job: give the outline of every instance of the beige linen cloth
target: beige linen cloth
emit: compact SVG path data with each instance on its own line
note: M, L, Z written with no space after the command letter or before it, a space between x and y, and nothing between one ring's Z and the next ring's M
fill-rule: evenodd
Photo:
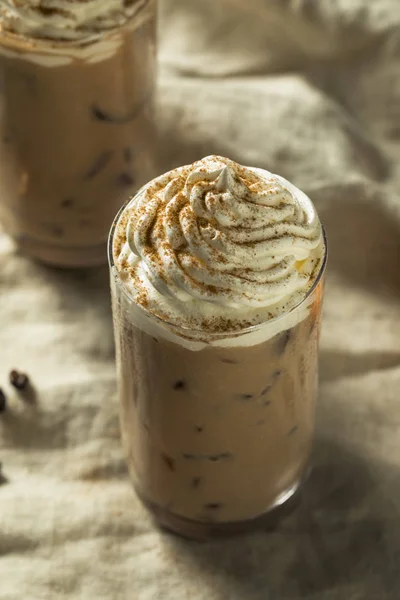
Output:
M314 471L303 493L301 506L274 530L230 541L198 544L181 540L156 530L131 490L120 445L107 269L72 272L45 268L17 254L7 236L0 237L0 383L9 395L9 410L0 417L0 455L4 476L0 491L0 600L295 600L399 600L400 592L400 0L164 0L160 12L160 170L215 152L283 174L311 195L325 223L331 245L321 355L321 381ZM37 390L36 402L22 403L7 384L7 372L15 366L28 372Z

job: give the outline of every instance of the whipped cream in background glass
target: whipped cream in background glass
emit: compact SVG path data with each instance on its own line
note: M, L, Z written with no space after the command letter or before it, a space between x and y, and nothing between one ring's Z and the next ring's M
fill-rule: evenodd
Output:
M147 0L126 1L122 0L46 0L3 0L0 7L0 21L3 29L12 32L35 38L57 40L78 40L92 36L124 24L147 3Z
M325 252L321 223L310 199L287 180L264 170L241 166L223 157L209 156L191 165L178 168L159 177L142 189L126 206L117 225L113 251L116 269L124 287L136 304L162 321L188 329L187 338L204 340L207 334L226 332L229 338L232 333L264 323L270 326L263 331L254 331L246 342L252 344L262 336L270 337L304 317L304 311L290 312L304 299L316 280ZM243 339L231 339L227 343L221 338L211 343L244 344ZM143 319L143 327L151 326L148 320Z

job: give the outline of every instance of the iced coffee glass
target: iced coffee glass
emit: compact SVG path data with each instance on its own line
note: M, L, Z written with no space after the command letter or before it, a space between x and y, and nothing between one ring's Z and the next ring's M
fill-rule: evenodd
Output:
M222 157L211 157L164 175L145 187L120 211L111 230L109 251L122 436L129 469L136 492L161 525L188 537L201 538L234 533L257 527L269 513L293 496L307 473L314 433L318 367L318 351L326 251L324 232L310 200L290 183L267 172L242 167Z
M152 169L153 143L152 104L155 76L155 0L141 0L116 3L86 3L76 0L61 2L53 9L40 8L35 2L27 0L19 3L10 2L0 16L0 220L6 232L12 236L21 250L32 257L60 266L89 266L107 261L106 242L110 223L125 199L153 176Z

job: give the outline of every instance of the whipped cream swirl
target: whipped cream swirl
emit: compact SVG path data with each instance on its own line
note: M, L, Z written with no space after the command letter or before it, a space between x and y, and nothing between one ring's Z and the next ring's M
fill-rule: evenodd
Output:
M114 241L115 264L121 278L136 301L148 311L172 323L205 331L232 331L259 323L285 313L301 301L317 276L324 252L324 245L321 224L309 198L284 179L263 170L243 167L226 158L211 156L191 165L174 170L160 177L141 190L126 207L118 224Z
M150 0L2 0L0 4L0 21L2 29L7 31L37 38L56 40L78 40L95 35L122 25L143 7Z

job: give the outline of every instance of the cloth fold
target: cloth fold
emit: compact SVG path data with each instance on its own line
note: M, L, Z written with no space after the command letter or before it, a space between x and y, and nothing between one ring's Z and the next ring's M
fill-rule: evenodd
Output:
M282 174L311 195L326 226L329 242L329 261L321 355L321 382L313 472L302 493L300 506L274 529L236 540L200 544L187 542L156 530L131 489L120 443L107 268L75 272L46 268L18 254L5 234L0 234L0 385L8 394L8 410L0 416L0 596L1 600L89 600L293 600L301 598L316 600L397 600L400 595L399 553L400 549L400 402L400 269L400 6L397 0L201 0L165 0L160 2L159 171L215 153ZM36 393L24 403L7 383L8 370L18 368L29 373Z

